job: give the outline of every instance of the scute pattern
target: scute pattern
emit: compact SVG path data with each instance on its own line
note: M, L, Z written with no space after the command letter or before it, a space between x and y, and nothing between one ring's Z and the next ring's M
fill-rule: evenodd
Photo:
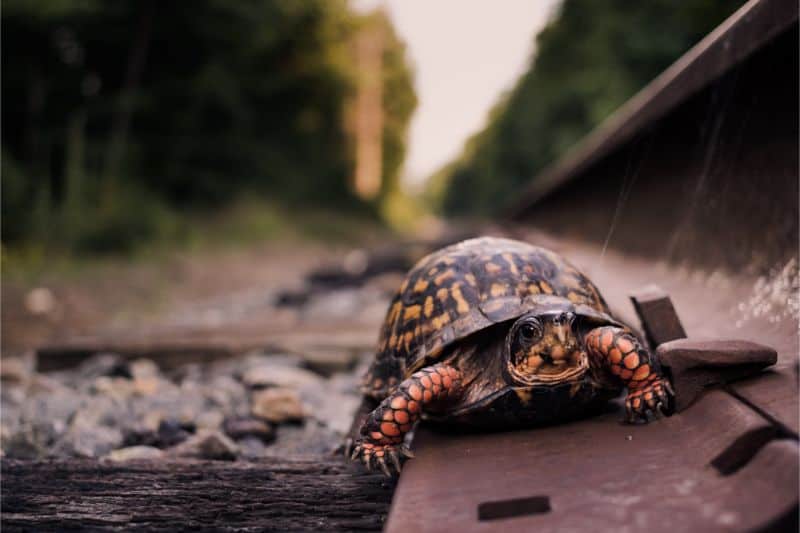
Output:
M486 237L461 242L433 253L419 261L408 274L391 303L380 333L376 359L364 380L364 393L379 399L385 397L395 384L420 367L436 359L449 344L498 322L519 316L534 307L531 296L550 295L566 298L576 305L582 305L608 315L608 307L591 281L560 256L548 250L512 240Z

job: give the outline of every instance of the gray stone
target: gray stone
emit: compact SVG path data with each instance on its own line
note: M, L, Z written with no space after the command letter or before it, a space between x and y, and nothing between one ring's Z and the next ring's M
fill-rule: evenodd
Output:
M131 378L130 369L126 360L118 354L108 353L100 353L92 356L84 361L72 372L74 379L91 380L101 376L120 377Z
M263 458L266 454L267 447L261 439L253 436L249 436L237 441L240 449L240 456L245 459L254 460Z
M324 387L304 387L298 391L309 416L336 432L343 435L348 431L352 421L353 414L362 400L358 388L359 378L352 373L336 373L324 382Z
M114 462L123 462L133 460L155 460L163 458L165 455L163 451L157 448L149 446L132 446L111 451L106 457L108 459Z
M201 430L194 436L167 451L169 455L180 457L215 460L234 460L239 453L239 449L235 442L220 432L211 430Z
M123 435L119 429L105 426L70 428L53 449L57 453L76 457L91 458L97 458L107 454L113 449L121 445L123 441Z
M100 457L121 446L124 439L122 432L118 424L120 418L125 415L120 407L125 407L111 398L103 397L94 397L82 405L71 418L67 428L54 447L55 453L79 457L93 458Z
M103 395L116 398L122 400L126 399L134 393L133 382L126 378L104 376L100 376L93 379L90 390L92 394Z
M134 379L140 378L147 378L160 377L159 367L152 360L144 358L139 358L128 363L129 371L131 375Z
M268 388L270 389L259 390L254 392L252 397L251 412L255 416L276 424L293 421L299 421L307 416L298 392L292 389L284 388Z
M228 415L246 415L249 409L249 405L247 392L245 388L240 382L228 375L220 375L212 378L209 384L201 388L202 393L208 403L223 411Z
M226 420L223 427L226 434L238 441L245 438L255 437L264 442L268 442L274 440L275 434L273 427L265 421L254 418L233 418Z
M13 357L5 356L0 359L0 380L2 380L4 387L11 383L25 383L34 372L34 358L30 355L22 357Z
M8 458L23 459L44 459L49 455L51 446L57 434L56 428L52 422L41 421L41 422L21 424L15 431L9 431L9 433L3 440L2 447L5 454Z
M318 348L308 348L304 350L303 355L304 365L315 373L328 377L337 372L341 372L352 370L358 361L359 355L356 351L340 348L328 348L320 347Z
M301 425L284 425L276 427L276 438L273 444L266 447L265 455L271 457L301 456L316 457L325 454L331 454L341 443L341 436L314 420L310 419Z
M213 409L199 413L194 422L196 427L199 429L213 429L211 430L219 429L222 425L225 419L224 414L219 410Z
M296 367L276 365L269 364L252 367L243 374L242 379L245 385L252 388L275 387L294 387L321 386L322 379L311 371Z

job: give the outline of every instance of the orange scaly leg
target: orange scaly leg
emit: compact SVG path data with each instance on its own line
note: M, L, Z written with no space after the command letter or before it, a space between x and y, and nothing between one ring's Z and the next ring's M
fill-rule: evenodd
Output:
M648 412L657 417L670 407L670 398L674 393L668 379L663 375L659 362L639 340L636 336L626 329L612 326L606 326L593 329L584 338L590 358L604 366L622 381L629 391L625 401L628 422L648 421Z
M459 370L445 364L438 364L419 370L399 385L395 392L383 400L377 408L371 412L361 428L361 438L355 445L351 459L361 458L368 470L377 465L387 476L391 475L389 464L393 465L399 474L403 457L412 457L411 452L403 444L404 435L412 429L413 425L420 417L423 409L451 400L462 393L462 378Z

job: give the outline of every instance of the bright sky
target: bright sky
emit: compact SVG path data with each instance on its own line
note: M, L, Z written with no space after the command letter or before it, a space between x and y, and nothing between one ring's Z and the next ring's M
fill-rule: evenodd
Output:
M527 66L534 44L534 37L547 21L559 0L350 0L356 9L367 11L382 6L390 16L400 37L406 42L409 58L414 67L416 88L419 104L411 124L408 155L404 167L405 182L411 186L419 184L432 173L459 154L465 140L484 125L489 110L503 92L511 87Z

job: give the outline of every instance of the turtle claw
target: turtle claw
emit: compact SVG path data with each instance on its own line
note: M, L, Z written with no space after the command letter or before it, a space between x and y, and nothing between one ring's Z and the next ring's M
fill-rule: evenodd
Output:
M646 423L653 419L659 419L669 414L668 407L670 404L670 398L674 396L673 389L666 378L661 378L640 388L634 389L630 391L625 401L626 413L626 422L632 424L641 422Z
M362 446L360 444L354 446L352 451L350 455L350 460L353 461L357 458L362 450Z
M377 458L377 463L379 467L386 477L391 477L391 473L385 461L385 457L382 456Z
M350 457L353 461L360 459L363 463L366 469L370 471L375 467L379 468L387 477L392 477L394 469L398 475L401 471L404 457L414 457L408 448L402 445L388 444L375 444L367 442L360 442L355 444L353 451Z
M397 451L391 450L388 454L390 459L398 474L401 472L402 466L400 457Z
M406 457L409 458L415 458L415 454L406 446L402 444L399 448L400 453Z
M354 442L352 438L347 438L335 451L334 449L334 454L343 454L345 458L350 457L353 451L354 447Z
M373 455L370 453L364 453L361 457L363 463L367 471L372 471L372 463Z

